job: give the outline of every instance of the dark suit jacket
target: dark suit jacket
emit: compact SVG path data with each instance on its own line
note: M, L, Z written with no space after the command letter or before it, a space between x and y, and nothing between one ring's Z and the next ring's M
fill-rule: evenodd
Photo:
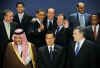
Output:
M40 24L36 21L37 22L31 22L32 26L33 25L31 29L32 29L30 33L29 34L29 40L37 46L35 47L41 47L43 45L44 41L45 30L45 26L44 25L44 30L40 32L37 30L40 28Z
M80 26L79 18L78 13L74 13L72 14L71 14L69 18L70 26L72 29L78 26ZM91 25L90 24L90 14L86 13L84 13L85 22L85 26Z
M3 57L5 52L5 49L6 49L7 45L10 41L12 41L12 36L16 28L17 28L17 24L13 22L12 23L10 23L10 39L9 40L7 35L6 30L3 22L0 22L0 25L1 26L0 29L2 30L0 31L0 52L1 52L1 55L2 55L1 58L3 59ZM3 60L2 61L3 61Z
M81 48L80 49L80 50L77 56L75 56L75 42L72 42L69 48L69 52L68 55L69 53L68 58L68 62L67 67L70 68L96 68L96 60L94 48L94 44L91 42L87 40L85 40Z
M55 43L63 46L63 47L68 48L69 43L72 37L71 38L72 33L71 35L71 31L68 27L66 30L63 26L60 31L56 33L56 38Z
M94 39L93 31L92 26L93 25L89 26L88 26L85 31L86 31L86 39L89 40L90 40L97 43L98 42L99 44L100 40L100 27L99 27L97 36L97 40Z
M97 66L100 67L100 53L99 55L100 51L100 26L99 26L97 38L96 41L94 38L92 26L88 26L86 29L86 39L90 40L95 43L95 47L96 55L97 61L96 59L97 63Z
M1 41L8 41L9 43L9 41L6 30L4 23L5 22L1 22L0 24L1 28L0 26L1 32L0 31L1 35L0 33L1 36ZM15 30L18 26L17 23L13 22L11 22L10 25L10 41L12 38L12 36Z
M11 47L12 43L9 43L8 47L7 48L5 53L4 60L3 68L35 68L33 67L32 67L32 63L31 63L27 65L22 64L20 60L18 58L12 46ZM35 48L33 44L31 44L32 48L32 50L35 62L36 62L36 52Z
M38 50L38 67L41 68L64 68L65 60L65 53L64 48L60 47L62 46L56 45L54 46L55 50L55 58L53 62L51 62L49 53L48 48L47 46L40 47Z
M26 33L28 32L26 32L29 27L30 26L28 26L31 20L32 20L32 16L30 16L25 13L24 13L21 23L18 16L18 14L15 14L14 19L14 21L18 23L19 27L24 29Z
M50 29L48 29L48 21L46 20L48 20L47 16L44 20L44 24L46 28L46 31L50 30L54 31L56 29L57 23L56 24L57 19L58 18L54 17L53 22L53 27Z

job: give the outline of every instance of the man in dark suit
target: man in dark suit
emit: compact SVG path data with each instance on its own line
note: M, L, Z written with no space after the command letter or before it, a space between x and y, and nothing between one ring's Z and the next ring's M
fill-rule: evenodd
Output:
M38 67L41 68L64 68L65 60L65 52L64 48L54 43L55 39L55 37L53 33L54 32L47 32L45 36L46 46L40 47L38 50Z
M71 31L69 27L65 28L64 25L64 24L65 17L62 13L58 15L57 18L57 27L55 31L55 34L56 38L55 43L61 45L66 48L68 48L69 43L71 39Z
M46 16L44 24L45 24L46 28L46 30L53 30L53 32L57 25L56 24L55 9L53 8L48 8L47 11L47 16Z
M17 2L16 7L18 13L16 13L14 17L14 21L18 23L19 27L23 28L26 34L28 33L27 29L30 27L26 26L29 24L32 18L32 16L30 16L24 12L24 3L22 2Z
M32 30L31 28L31 31L29 35L31 35L29 37L31 42L35 44L37 48L38 47L41 47L43 45L44 41L44 34L45 30L44 21L45 13L43 9L39 9L38 11L37 9L36 16L35 20L36 18L36 20L30 23L32 24L30 25L32 29L33 28ZM31 25L32 25L33 26L31 26Z
M3 61L3 56L8 43L11 41L11 37L14 32L14 31L17 27L17 24L13 22L13 15L14 15L12 11L8 9L6 10L5 10L4 14L4 18L0 23L0 31L1 29L0 34L0 40L1 44L0 48L1 48L2 57L1 57Z
M81 27L76 27L73 31L74 42L72 42L69 48L69 52L68 55L69 53L68 58L68 65L67 63L68 67L69 68L96 68L96 60L94 48L94 44L90 41L85 39L84 35L85 33L83 28Z
M93 14L91 17L91 24L93 25L88 26L86 29L86 39L90 40L96 44L95 48L96 46L96 52L97 60L97 64L100 68L99 64L100 66L100 58L99 60L100 56L99 54L100 52L100 31L99 18L97 14Z
M90 26L90 14L89 14L85 12L85 4L83 2L79 2L77 5L77 12L76 13L72 13L69 17L70 26L72 29L76 27L76 26L87 27L89 24Z

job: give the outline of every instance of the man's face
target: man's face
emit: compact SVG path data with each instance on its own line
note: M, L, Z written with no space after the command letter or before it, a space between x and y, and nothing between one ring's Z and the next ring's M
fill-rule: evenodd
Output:
M37 14L36 15L38 19L43 21L45 16L45 13L41 11L42 12L40 12Z
M80 3L78 7L77 8L78 12L82 14L85 13L85 4L84 3Z
M23 13L24 11L24 6L22 4L18 4L16 8L18 13Z
M76 29L73 31L73 35L74 41L77 41L77 43L80 39L81 34L78 29Z
M97 15L92 15L91 18L91 22L94 26L95 25L99 23L99 19Z
M54 19L55 14L55 10L53 9L48 9L47 16L49 17L47 18L51 20Z
M21 45L22 44L22 40L21 37L17 36L14 37L14 38L17 45Z
M13 21L13 13L12 12L8 12L8 14L7 12L4 18L5 21L10 23L11 22Z
M57 19L57 25L59 26L63 25L64 19L64 17L62 16L58 16Z
M55 38L53 35L54 34L46 34L46 36L45 40L47 45L50 46L54 44Z

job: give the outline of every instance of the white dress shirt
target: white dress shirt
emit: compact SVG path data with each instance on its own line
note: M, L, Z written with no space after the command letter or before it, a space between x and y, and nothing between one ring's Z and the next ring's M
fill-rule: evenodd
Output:
M54 43L52 46L48 46L48 50L50 54L50 47L52 47L52 51L54 51Z
M24 13L20 14L18 12L18 16L20 21L20 24L23 18Z
M96 27L96 34L98 34L99 26L99 24L97 24ZM94 33L94 25L92 25L92 29Z
M80 44L79 51L82 46L85 40L85 38L83 38L83 39L79 41ZM76 42L75 47L75 51L76 51L78 43L79 42Z
M50 21L53 25L53 20L51 20L47 19L47 26L48 28L50 23L49 23Z

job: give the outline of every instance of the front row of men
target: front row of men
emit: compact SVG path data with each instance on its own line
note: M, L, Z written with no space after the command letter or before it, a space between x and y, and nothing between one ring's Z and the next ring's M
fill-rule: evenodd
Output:
M51 31L47 31L45 35L45 39L46 45L41 47L36 50L35 46L27 40L24 30L19 28L20 29L16 29L12 37L13 40L14 41L9 43L5 52L3 63L3 68L96 68L96 61L95 48L95 44L88 40L86 40L86 38L84 36L85 33L83 28L81 27L76 27L73 31L73 35L74 41L70 44L68 52L66 52L66 49L60 45L56 44L55 43L56 37L55 39L55 34Z

